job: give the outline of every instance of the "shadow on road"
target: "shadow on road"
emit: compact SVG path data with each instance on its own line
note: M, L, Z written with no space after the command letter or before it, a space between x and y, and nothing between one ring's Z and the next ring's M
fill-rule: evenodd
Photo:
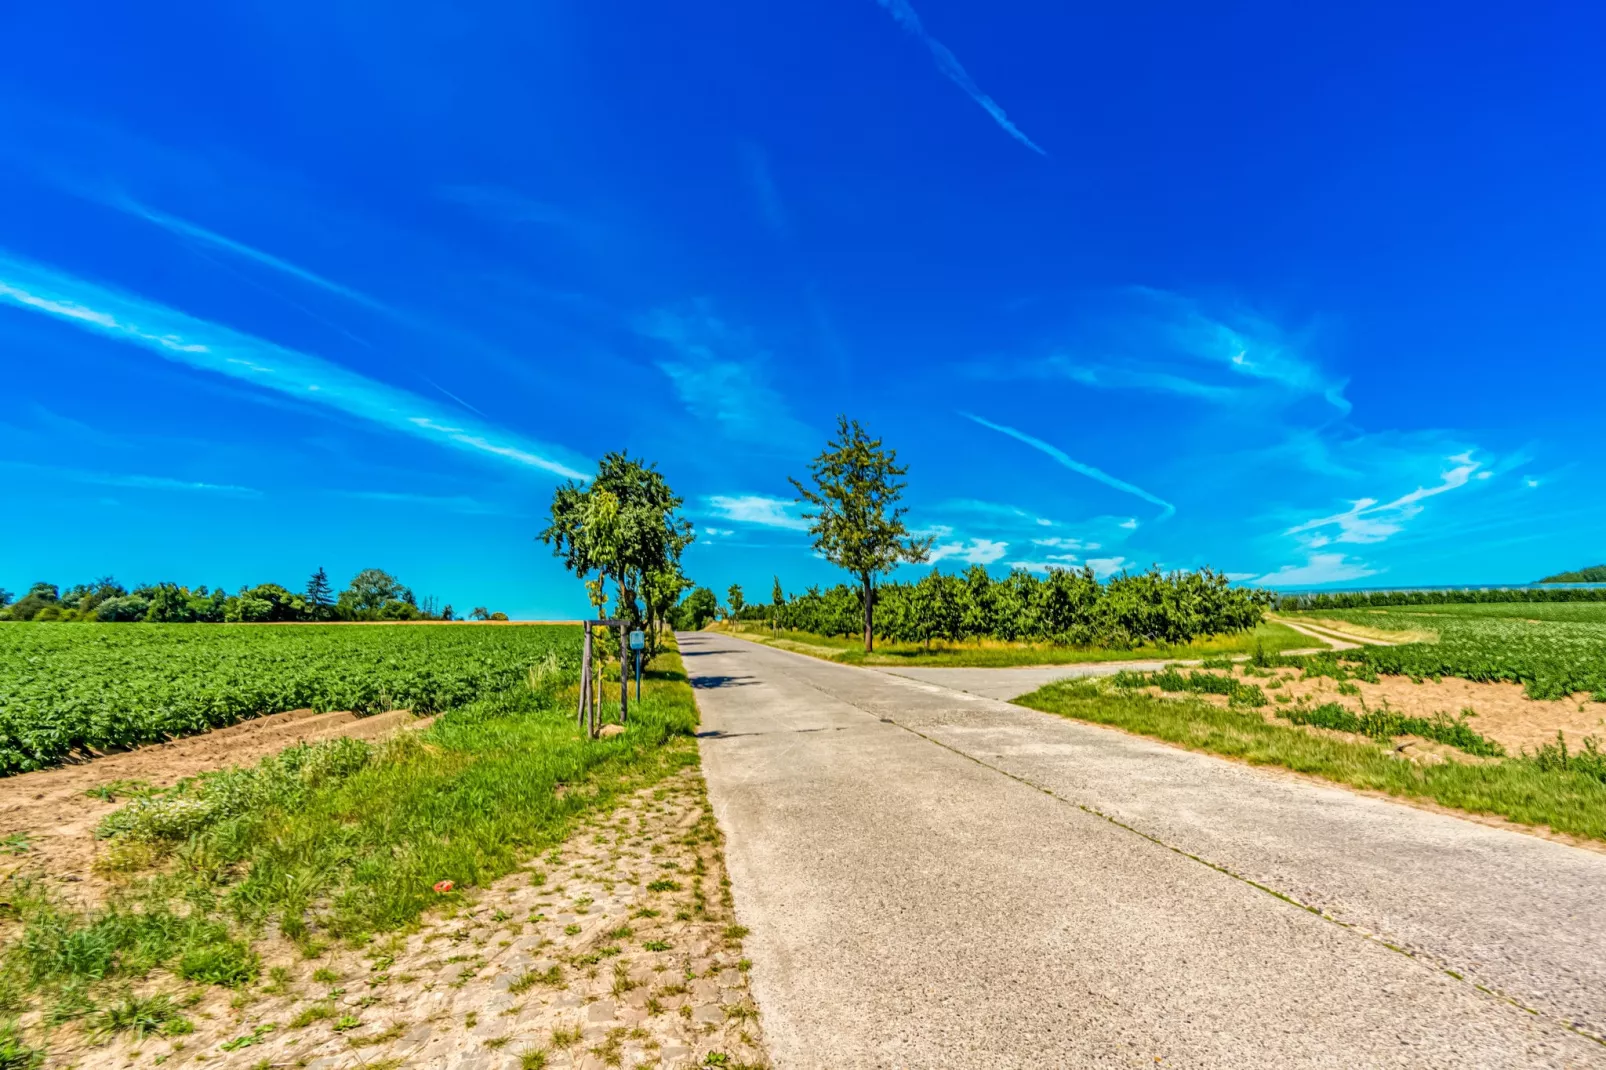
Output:
M746 686L758 683L757 679L751 676L724 676L715 675L695 677L691 679L692 687L702 689L739 686Z

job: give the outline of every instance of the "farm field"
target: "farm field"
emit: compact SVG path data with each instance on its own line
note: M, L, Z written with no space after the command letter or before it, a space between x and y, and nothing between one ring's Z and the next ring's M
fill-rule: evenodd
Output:
M1452 676L1475 681L1519 682L1533 698L1557 699L1583 692L1606 702L1606 605L1595 603L1506 603L1358 610L1328 610L1288 616L1336 627L1354 624L1362 635L1427 633L1438 636L1436 641L1367 647L1338 655L1341 662L1364 665L1372 673L1417 677Z
M534 962L537 938L504 955L524 926L586 911L594 897L601 930L587 916L565 921L553 960L519 986L542 1011L517 1022L478 1010L496 1029L475 1033L475 1013L429 1029L450 1049L474 1050L504 1035L567 1066L559 1041L579 1025L565 990L619 943L618 914L639 892L621 898L602 855L582 873L553 854L516 880L508 878L629 797L641 815L657 812L651 789L668 777L694 777L696 702L672 647L650 665L628 727L610 738L588 740L574 723L576 628L442 629L462 636L455 679L496 685L424 722L394 715L323 724L307 741L273 749L314 714L270 716L198 738L8 779L20 788L103 771L107 780L58 803L6 837L7 911L0 921L0 997L15 1023L0 1026L0 1065L126 1065L130 1055L205 1055L225 1066L258 1064L269 1039L292 1063L311 1049L344 1058L370 1046L404 1050L410 1007L437 983L466 980L493 961ZM711 973L733 968L740 938L719 939L717 890L689 877L694 897L659 896L691 925L637 926L655 949L692 953ZM234 734L244 762L169 783L138 764L196 752ZM394 672L426 673L413 628L339 629L384 670L369 633L390 636ZM298 629L238 630L273 648ZM362 670L335 658L331 695ZM388 723L392 731L349 739L341 726ZM522 907L523 915L476 906L486 893ZM696 811L701 789L689 781L678 794ZM561 886L532 896L550 870ZM630 948L618 961L628 970L644 949ZM423 925L423 938L386 935Z
M454 625L370 626L72 625L0 623L0 774L44 768L72 758L156 742L224 726L261 715L299 709L367 714L405 708L421 715L449 709L514 686L537 661L567 668L578 664L578 629L555 626L476 626Z
M1276 622L1264 621L1249 631L1226 635L1210 636L1179 644L1139 645L1125 648L1064 646L1047 643L1010 643L986 639L955 642L934 639L930 644L878 641L875 652L865 655L859 637L830 636L784 629L775 634L760 624L719 621L710 628L783 649L848 664L874 666L1001 667L1072 664L1134 660L1195 659L1213 656L1250 655L1257 647L1269 654L1314 647L1316 641Z
M1058 682L1013 700L1027 707L1162 740L1183 747L1258 765L1276 766L1352 787L1499 818L1606 846L1606 756L1572 736L1567 749L1554 742L1520 754L1488 747L1494 733L1484 734L1480 718L1433 717L1394 709L1309 700L1290 705L1268 703L1265 696L1290 693L1267 688L1267 679L1228 678L1226 670L1133 674L1127 679ZM1559 711L1570 715L1578 707L1563 702Z
M1338 782L1499 817L1591 840L1606 840L1606 606L1599 603L1498 603L1316 611L1285 616L1357 636L1398 643L1300 656L1263 656L1244 664L1210 658L1200 669L1120 674L1104 682L1054 684L1015 701L1034 708L1119 727L1196 749L1326 777Z

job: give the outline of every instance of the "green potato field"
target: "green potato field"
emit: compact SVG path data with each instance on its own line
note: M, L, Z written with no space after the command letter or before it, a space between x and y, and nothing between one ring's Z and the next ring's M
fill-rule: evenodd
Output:
M340 626L71 625L0 623L0 774L44 768L79 755L158 742L289 709L348 710L364 714L404 708L419 714L438 712L511 687L534 663L551 661L563 668L578 666L580 635L578 628L546 625L488 626L454 625Z

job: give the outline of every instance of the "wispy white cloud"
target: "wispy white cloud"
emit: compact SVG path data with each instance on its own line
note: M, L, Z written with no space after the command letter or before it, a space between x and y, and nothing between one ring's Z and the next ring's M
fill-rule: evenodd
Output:
M683 405L697 418L712 423L728 437L755 446L782 446L811 438L807 429L792 416L782 396L765 382L764 370L769 357L744 335L700 307L686 312L659 310L636 324L639 334L665 344L675 355L659 360L657 366L666 375Z
M1044 453L1063 466L1106 485L1161 507L1161 513L1157 519L1163 520L1175 515L1176 509L1172 504L1136 486L1108 474L1097 468L1075 460L1056 447L1010 426L996 424L969 413L961 414L980 425L1013 438Z
M743 495L716 495L705 498L706 507L716 516L739 523L791 530L806 531L810 523L801 516L799 504L790 500L761 495L747 494Z
M703 526L698 531L699 534L710 538L720 538L732 536L736 532L732 529L726 529L710 526Z
M747 143L742 146L743 160L756 202L767 224L777 237L788 241L791 236L790 220L778 187L771 172L766 154L759 145Z
M262 492L254 488L239 485L187 480L172 477L102 472L20 462L0 461L0 468L40 473L56 479L93 485L149 490L206 493L245 497L259 497Z
M442 187L438 192L442 198L467 207L486 218L499 222L537 224L571 232L578 236L589 236L594 229L593 225L581 219L569 210L502 187L485 185L457 185Z
M1098 306L1082 311L1057 337L1045 356L977 361L968 368L974 377L1058 379L1101 390L1130 390L1169 395L1221 405L1241 406L1250 402L1281 407L1315 397L1345 415L1352 408L1344 393L1347 381L1329 374L1310 353L1311 342L1256 313L1239 308L1219 309L1175 293L1147 287L1132 287L1115 293L1101 294Z
M1424 500L1467 485L1473 478L1490 474L1479 470L1483 465L1468 452L1449 457L1453 467L1441 474L1441 483L1428 487L1421 487L1387 502L1364 498L1354 501L1349 509L1333 515L1312 519L1290 527L1284 534L1304 536L1305 545L1314 549L1333 543L1379 543L1400 532L1407 521L1420 514Z
M973 538L968 540L934 544L929 553L928 561L933 564L946 560L952 560L972 565L990 565L1002 559L1008 551L1009 543L985 538Z
M1093 558L1082 560L1077 554L1048 554L1041 558L1018 560L1009 562L1010 568L1040 573L1045 573L1055 569L1078 569L1084 566L1091 569L1097 578L1102 579L1132 566L1132 562L1122 556Z
M342 297L372 310L391 315L398 314L392 307L360 291L330 279L291 262L182 219L147 207L135 201L124 198L112 202L120 209L177 235L221 250L272 269L283 274Z
M1129 364L1110 364L1092 360L1080 360L1066 353L1055 352L1041 359L1025 361L1012 366L988 363L975 366L972 370L979 377L1062 379L1098 389L1127 389L1172 394L1220 403L1232 402L1240 393L1230 385L1201 382L1174 371Z
M1046 156L1046 152L1010 121L1002 108L977 85L954 54L945 46L928 33L918 15L906 0L877 0L880 6L890 14L900 27L927 47L941 73L955 83L1009 135L1033 151Z
M1360 579L1377 574L1377 570L1369 567L1364 563L1350 560L1344 553L1309 553L1304 564L1286 565L1274 572L1261 576L1253 581L1257 586L1311 586Z
M112 290L0 253L0 301L156 353L167 360L317 405L435 443L503 459L517 465L568 478L587 479L566 450L525 439L490 424L462 420L418 396L358 374L326 360L190 316L145 299Z
M331 491L332 496L351 500L372 502L389 506L401 505L471 516L509 515L510 511L504 507L466 496L439 496L405 492L371 491L358 490L354 491Z
M950 512L971 514L992 520L1001 521L1012 525L1022 522L1046 528L1055 527L1055 521L1018 506L976 499L950 499L933 507L934 512Z
M1032 540L1033 545L1065 551L1097 550L1101 548L1098 542L1089 542L1075 538L1050 537L1052 538L1036 538Z

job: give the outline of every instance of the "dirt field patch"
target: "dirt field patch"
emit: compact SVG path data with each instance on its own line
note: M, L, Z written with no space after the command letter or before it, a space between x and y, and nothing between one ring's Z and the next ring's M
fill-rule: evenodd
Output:
M132 786L169 787L186 777L229 766L247 765L297 743L343 737L378 739L405 726L422 727L430 722L402 710L362 718L350 712L316 713L298 710L253 719L203 734L45 770L0 778L0 850L8 851L0 873L42 873L61 886L66 901L84 907L102 899L109 885L91 872L97 845L93 832L102 817L126 803Z
M1467 720L1475 731L1500 743L1512 756L1555 741L1558 731L1564 733L1573 750L1590 735L1606 744L1606 705L1591 701L1589 693L1579 693L1561 700L1536 700L1528 697L1519 683L1476 682L1446 677L1437 682L1425 678L1420 684L1404 676L1379 676L1377 684L1355 679L1341 682L1326 676L1302 677L1299 669L1275 669L1270 678L1247 675L1243 666L1233 672L1236 678L1261 687L1273 704L1262 709L1273 717L1276 710L1293 703L1321 704L1333 701L1357 713L1388 707L1407 716L1431 719L1437 715L1455 718L1470 710ZM1466 758L1455 749L1424 743L1416 747L1424 753ZM1218 705L1228 704L1225 695L1197 695Z
M194 1032L175 1036L119 1039L97 1048L65 1026L51 1044L50 1066L93 1068L172 1065L242 1068L262 1066L336 1070L362 1066L488 1069L718 1066L749 1070L768 1065L740 944L746 932L734 923L718 832L699 772L691 770L631 797L612 813L599 815L558 848L500 881L455 899L443 892L443 909L424 918L415 932L378 941L359 952L342 948L307 962L289 944L265 945L262 982L234 994L211 987L183 1011ZM176 1004L189 1001L169 983Z

